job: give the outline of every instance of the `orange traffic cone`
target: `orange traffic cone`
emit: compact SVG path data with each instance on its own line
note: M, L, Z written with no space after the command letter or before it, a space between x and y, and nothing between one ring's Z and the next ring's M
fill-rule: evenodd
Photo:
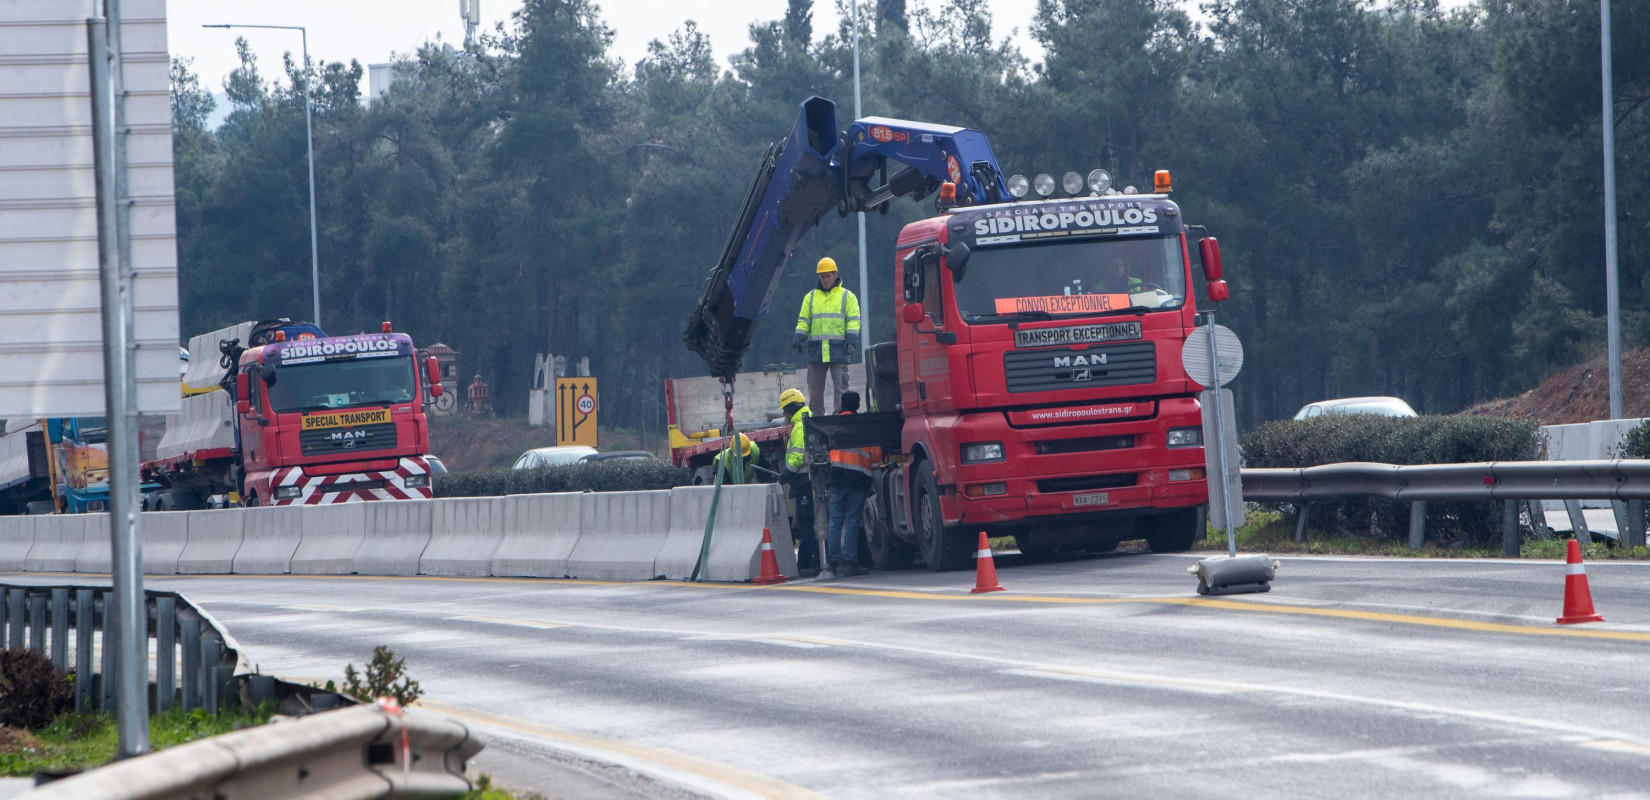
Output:
M1595 612L1579 544L1575 539L1569 539L1567 551L1567 570L1564 600L1564 615L1555 621L1559 624L1571 624L1606 620Z
M999 584L995 568L989 541L986 532L980 531L979 542L976 557L977 576L975 589L970 590L972 594L1000 591L1004 591L1004 587Z
M761 551L760 575L751 582L760 585L783 583L789 579L779 572L769 529L765 527L760 547Z

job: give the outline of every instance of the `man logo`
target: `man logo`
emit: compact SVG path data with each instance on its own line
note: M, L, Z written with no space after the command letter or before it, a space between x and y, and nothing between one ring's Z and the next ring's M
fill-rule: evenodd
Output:
M1054 357L1053 361L1056 368L1071 367L1101 366L1107 364L1107 353L1089 355L1067 356Z

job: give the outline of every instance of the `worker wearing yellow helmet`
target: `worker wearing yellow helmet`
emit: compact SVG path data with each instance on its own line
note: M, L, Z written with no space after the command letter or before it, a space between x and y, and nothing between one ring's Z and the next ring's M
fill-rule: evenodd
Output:
M802 303L792 342L794 348L808 357L808 396L813 405L825 408L827 399L832 407L839 405L840 394L849 389L847 365L860 348L861 318L857 297L840 284L837 266L833 259L825 257L819 260L816 269L819 285L808 293ZM831 376L832 390L826 391L826 374Z
M821 541L818 548L808 541L808 532L816 532L814 492L804 445L805 437L803 420L812 414L801 391L789 387L780 394L778 404L782 414L791 427L782 471L778 482L787 487L795 504L793 532L799 545L797 560L799 574L806 576L816 573L823 560L819 548L825 544Z
M725 448L714 457L715 470L722 473L722 482L726 484L740 483L751 484L756 482L756 464L761 456L760 447L741 432L737 437L741 456L744 465L741 478L737 481L731 472L724 472L728 467L727 460L733 448Z

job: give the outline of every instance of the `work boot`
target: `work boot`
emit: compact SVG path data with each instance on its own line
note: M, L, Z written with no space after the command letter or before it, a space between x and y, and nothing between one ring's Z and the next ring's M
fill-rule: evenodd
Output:
M837 571L838 576L844 578L864 576L868 572L855 561L846 561L838 565Z

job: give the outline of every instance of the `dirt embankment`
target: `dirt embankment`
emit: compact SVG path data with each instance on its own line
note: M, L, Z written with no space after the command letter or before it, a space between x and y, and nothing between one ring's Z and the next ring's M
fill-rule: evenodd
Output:
M1570 424L1609 418L1607 358L1600 356L1551 375L1537 387L1518 396L1489 401L1467 409L1462 413L1537 420L1544 424ZM1622 354L1623 416L1627 418L1650 417L1650 348Z

